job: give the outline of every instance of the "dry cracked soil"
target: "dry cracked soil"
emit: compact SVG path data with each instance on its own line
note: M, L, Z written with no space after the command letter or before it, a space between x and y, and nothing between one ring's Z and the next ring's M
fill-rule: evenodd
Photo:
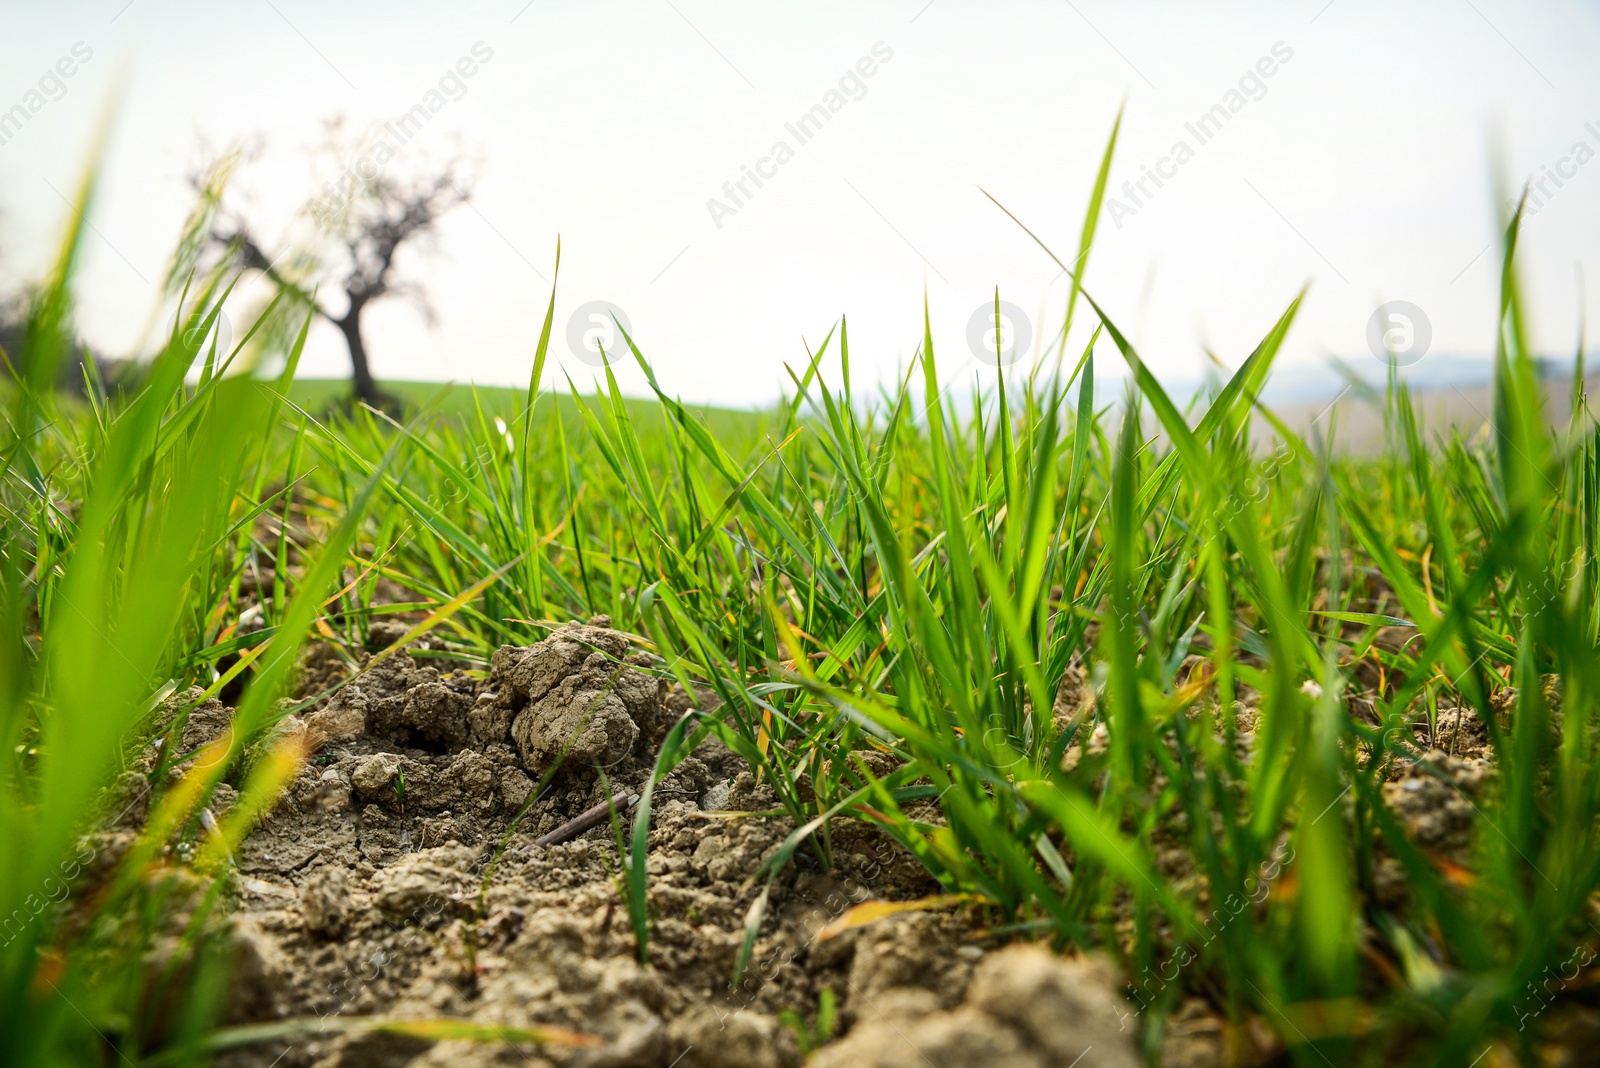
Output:
M1091 1050L1095 1068L1133 1068L1139 998L1109 962L1096 955L1063 956L987 934L975 912L911 911L834 933L824 929L853 905L868 900L916 900L940 889L909 854L875 828L855 820L834 821L830 871L802 848L767 890L754 949L739 986L731 985L746 926L764 886L750 876L794 828L769 788L721 741L703 742L655 786L648 846L649 964L641 965L617 878L621 865L607 804L625 803L648 782L662 737L698 698L668 685L650 658L602 618L564 625L535 646L499 648L482 678L400 649L368 656L353 680L284 725L311 753L281 799L237 850L228 931L235 956L225 1023L301 1022L298 1035L232 1049L219 1062L228 1068L477 1065L674 1068L814 1065L820 1068L1042 1068L1077 1064ZM1440 716L1436 736L1412 738L1420 759L1395 762L1384 794L1418 844L1438 856L1468 860L1473 796L1493 775L1482 722L1457 710ZM1283 1052L1261 1020L1229 1032L1210 1005L1190 997L1167 1020L1159 1060L1186 1068L1269 1061ZM558 1027L590 1037L589 1046L417 1037L343 1026L370 1017L462 1021L488 1028ZM103 872L138 833L154 750L118 783L131 802L94 845ZM213 699L193 707L180 727L182 752L193 752L228 730L233 710ZM1158 839L1157 860L1178 885L1206 893L1178 836ZM302 663L302 691L323 692L348 669L321 646ZM1408 891L1400 865L1381 854L1374 880L1382 904L1402 908ZM1069 672L1057 701L1058 719L1092 701L1082 672ZM1069 765L1106 747L1103 726L1065 754ZM1249 760L1254 710L1239 706L1241 756ZM225 782L211 805L219 819L239 798ZM374 647L385 650L405 628L374 628ZM574 819L599 814L574 836Z
M283 728L303 735L313 755L235 857L237 898L228 926L235 954L225 1022L317 1021L308 1033L231 1050L220 1062L228 1067L570 1065L579 1068L735 1066L870 1066L1067 1065L1093 1047L1098 1065L1133 1068L1132 1029L1111 966L1095 958L1068 959L985 935L976 918L948 911L914 911L823 938L825 926L861 900L911 900L939 890L912 858L875 828L838 820L831 835L835 864L825 872L803 848L772 884L746 975L731 986L747 919L763 888L749 876L794 827L742 759L715 739L701 744L655 787L648 855L649 964L641 967L616 875L621 868L610 818L557 845L539 841L586 812L637 793L649 778L661 736L695 701L652 672L651 660L601 618L563 626L537 645L498 649L486 679L437 669L401 650L367 665L352 683ZM592 1046L444 1040L340 1028L340 1023L370 1017L461 1020L494 1027L559 1027L594 1037ZM212 699L192 709L182 727L182 749L190 752L226 731L233 710ZM130 840L143 813L134 805L101 844L107 858ZM835 1003L833 1035L818 1034L820 1007ZM219 818L238 796L224 784L211 807Z

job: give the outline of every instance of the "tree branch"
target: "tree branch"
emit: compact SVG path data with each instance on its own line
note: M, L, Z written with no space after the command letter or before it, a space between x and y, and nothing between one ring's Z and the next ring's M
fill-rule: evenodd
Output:
M248 233L239 228L233 235L214 234L213 239L226 247L238 249L235 254L242 267L257 270L264 274L281 289L289 292L330 323L337 325L340 321L318 304L312 295L299 285L283 276Z

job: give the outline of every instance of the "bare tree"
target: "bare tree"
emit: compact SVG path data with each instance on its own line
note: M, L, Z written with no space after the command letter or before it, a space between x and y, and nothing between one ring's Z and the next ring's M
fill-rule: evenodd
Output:
M238 160L234 158L221 168L221 183L212 176L220 170L216 165L193 180L203 204L209 204L201 243L234 258L237 266L265 274L296 303L338 328L346 341L351 361L353 394L357 400L379 407L387 400L372 374L361 317L371 305L389 296L412 299L431 326L437 318L420 285L397 276L396 259L402 248L431 248L437 237L437 224L444 215L469 199L471 182L462 176L459 157L422 172L382 166L391 157L373 151L371 136L353 148L337 141L338 123L330 125L330 153L345 161L338 179L308 201L302 214L314 223L314 233L303 242L285 241L273 255L240 211L225 205L222 187ZM324 284L343 292L343 305L326 306L316 294Z

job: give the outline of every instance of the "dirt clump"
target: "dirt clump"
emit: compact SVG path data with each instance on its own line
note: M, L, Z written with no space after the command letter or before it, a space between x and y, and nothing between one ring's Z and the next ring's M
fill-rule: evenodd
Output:
M979 1064L1032 1068L1072 1064L1093 1049L1096 1063L1113 1068L1135 1068L1140 1063L1133 1045L1132 1017L1118 993L1114 970L1093 958L1059 958L1042 947L1020 944L989 955L977 966L963 1001L953 1009L943 1009L938 995L922 987L894 987L865 1002L860 1024L842 1040L825 1048L807 1063L814 1068L959 1068Z
M836 820L829 837L830 869L804 848L770 884L750 878L793 829L769 786L719 740L700 743L654 789L648 848L649 961L643 965L616 877L622 866L608 819L559 845L537 841L595 806L641 791L653 771L657 744L673 721L706 699L667 686L659 666L602 618L558 628L542 643L497 650L485 678L429 666L403 649L368 654L366 668L294 721L315 749L277 805L237 850L237 897L231 931L239 963L228 998L231 1023L345 1017L452 1018L488 1026L559 1026L598 1037L593 1049L336 1032L234 1050L221 1063L242 1068L353 1065L681 1065L797 1066L801 1051L793 1019L814 1017L825 987L833 990L845 1026L868 1019L871 1004L891 991L920 988L940 1012L956 1007L979 960L999 945L960 913L913 913L824 939L826 926L861 900L923 897L938 889L916 860L873 826ZM231 709L209 703L190 715L196 745L226 731ZM760 920L748 967L733 987L747 919Z

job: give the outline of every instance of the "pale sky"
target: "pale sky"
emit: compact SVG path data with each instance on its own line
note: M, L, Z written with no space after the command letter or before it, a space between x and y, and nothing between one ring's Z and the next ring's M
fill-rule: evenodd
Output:
M28 113L0 146L0 287L37 276L48 262L100 115L110 107L116 121L79 291L82 334L111 355L145 347L164 316L157 287L191 199L184 177L207 144L263 133L267 155L240 179L267 234L275 236L312 189L305 151L335 114L358 124L395 120L444 84L439 110L388 167L447 151L455 138L483 161L475 201L446 220L436 254L404 260L406 276L426 284L440 317L434 331L402 300L377 307L368 324L374 371L381 377L524 384L546 301L557 234L563 249L553 358L582 383L595 372L567 350L568 317L594 300L621 307L665 387L695 402L766 403L842 313L850 318L852 372L869 380L891 377L919 344L925 290L941 369L971 374L968 320L996 289L1031 318L1034 347L1059 324L1068 288L1057 267L978 191L989 190L1065 258L1074 248L1095 170L1119 104L1127 112L1087 286L1165 377L1197 377L1207 348L1236 365L1304 283L1312 289L1282 360L1290 371L1336 356L1368 361L1368 322L1380 302L1403 299L1423 310L1432 329L1427 361L1491 353L1498 279L1491 173L1497 139L1512 182L1544 177L1544 203L1528 224L1523 262L1537 346L1570 357L1584 312L1600 319L1600 78L1594 65L1600 16L1594 4L1478 0L1116 4L1102 0L727 3L708 0L401 2L111 0L43 5L7 0L0 42L0 110ZM303 367L309 374L344 374L343 339L319 324ZM819 104L828 119L802 140L789 127ZM621 374L629 391L644 392L641 375Z

